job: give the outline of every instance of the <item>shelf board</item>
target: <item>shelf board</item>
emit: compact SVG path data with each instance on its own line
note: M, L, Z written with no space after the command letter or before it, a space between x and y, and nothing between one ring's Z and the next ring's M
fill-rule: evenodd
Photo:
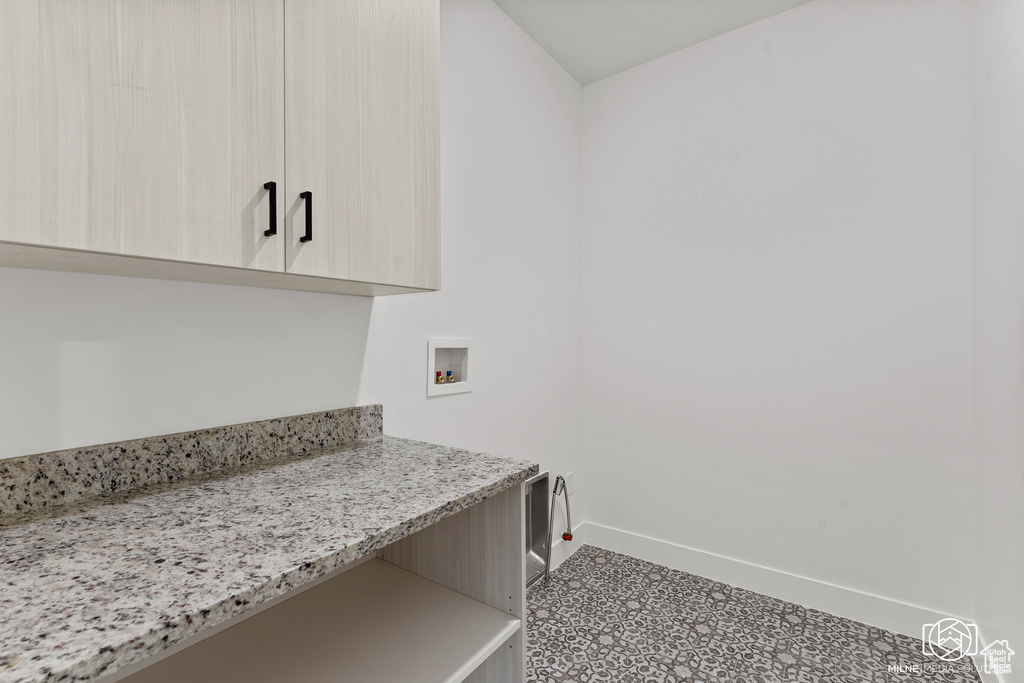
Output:
M519 619L376 558L304 592L123 679L126 683L213 683L239 679L252 683L335 683L345 681L392 683L460 683L522 627Z

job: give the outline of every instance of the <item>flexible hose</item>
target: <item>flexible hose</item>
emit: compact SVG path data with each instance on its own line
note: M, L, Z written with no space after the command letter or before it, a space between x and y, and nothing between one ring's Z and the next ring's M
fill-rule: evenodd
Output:
M546 548L544 579L545 586L549 583L550 561L553 532L555 505L556 500L559 493L563 494L565 500L567 527L561 538L566 541L571 541L573 537L572 530L569 506L568 494L565 489L565 480L561 475L557 475L555 480L549 512L549 525Z

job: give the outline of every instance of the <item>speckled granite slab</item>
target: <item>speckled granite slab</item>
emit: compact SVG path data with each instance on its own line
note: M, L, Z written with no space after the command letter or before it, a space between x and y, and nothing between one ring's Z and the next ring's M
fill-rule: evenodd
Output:
M538 471L537 464L395 438L380 437L320 455L293 458L285 462L191 485L180 485L113 504L76 503L56 514L41 512L36 519L10 517L0 522L0 682L88 681L144 658L387 545L527 479Z
M317 452L362 439L376 438L383 434L382 408L379 404L268 420L40 454L0 461L0 515L16 514L86 499L126 493L157 484L200 478L216 472L236 470L248 464L269 461L297 454Z

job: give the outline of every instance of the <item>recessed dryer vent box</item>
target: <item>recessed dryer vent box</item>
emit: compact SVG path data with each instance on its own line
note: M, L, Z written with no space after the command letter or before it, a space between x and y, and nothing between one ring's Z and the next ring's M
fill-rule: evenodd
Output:
M428 362L427 397L471 392L469 368L472 340L463 338L429 338L428 343ZM440 372L442 377L447 379L450 370L455 382L436 383L437 372Z

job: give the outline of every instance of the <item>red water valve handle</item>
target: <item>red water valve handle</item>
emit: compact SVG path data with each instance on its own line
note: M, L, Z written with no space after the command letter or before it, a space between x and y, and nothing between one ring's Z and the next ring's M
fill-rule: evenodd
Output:
M562 534L562 539L565 541L572 541L573 539L573 534L570 532L566 532Z

